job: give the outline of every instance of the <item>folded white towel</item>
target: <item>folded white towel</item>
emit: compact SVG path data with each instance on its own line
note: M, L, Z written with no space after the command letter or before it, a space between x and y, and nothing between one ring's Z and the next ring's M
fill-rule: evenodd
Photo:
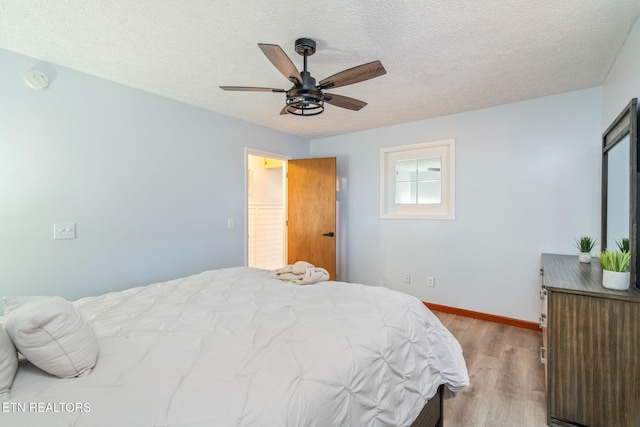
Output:
M309 268L315 268L315 266L305 261L298 261L292 265L292 272L295 274L305 274L308 267Z
M276 278L282 280L289 281L300 285L313 284L322 281L326 281L330 278L328 272L323 268L316 267L309 263L304 261L299 261L292 265L288 265L280 269L276 273Z

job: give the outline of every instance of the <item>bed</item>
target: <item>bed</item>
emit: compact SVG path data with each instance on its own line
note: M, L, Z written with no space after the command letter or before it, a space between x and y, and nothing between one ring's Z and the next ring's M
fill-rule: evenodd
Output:
M72 304L92 326L98 350L94 369L76 378L57 378L29 363L20 363L7 400L1 402L0 425L5 426L341 426L396 426L433 427L442 425L442 399L457 395L469 382L460 344L418 299L386 288L339 282L325 282L302 286L276 279L273 271L241 267L202 272L193 276L78 300Z

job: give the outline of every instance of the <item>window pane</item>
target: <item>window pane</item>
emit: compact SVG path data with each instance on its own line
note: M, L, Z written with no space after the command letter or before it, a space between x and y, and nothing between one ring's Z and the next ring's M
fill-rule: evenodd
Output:
M397 182L395 196L396 194L395 203L398 204L415 204L417 199L416 194L416 182Z
M417 159L417 165L418 173L417 180L440 180L441 164L441 157L433 157L431 158L427 158Z
M431 181L419 181L417 184L417 190L418 204L437 204L441 203L441 180L433 180Z
M396 161L396 182L416 181L417 177L417 159L409 159L407 160L400 160Z

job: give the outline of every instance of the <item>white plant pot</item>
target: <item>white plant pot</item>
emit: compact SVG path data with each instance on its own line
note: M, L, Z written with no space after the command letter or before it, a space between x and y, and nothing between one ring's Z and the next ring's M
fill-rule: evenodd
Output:
M580 263L590 263L592 258L591 253L585 252L580 252L578 258Z
M606 288L616 290L626 290L629 288L630 278L630 272L618 272L606 270L603 270L603 286Z

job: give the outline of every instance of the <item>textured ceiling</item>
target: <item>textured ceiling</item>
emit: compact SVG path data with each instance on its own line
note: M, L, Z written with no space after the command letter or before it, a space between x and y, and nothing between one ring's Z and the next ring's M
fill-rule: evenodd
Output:
M640 0L410 0L400 1L344 0L306 1L284 0L244 1L222 0L1 0L0 5L0 48L30 56L260 125L312 139L412 121L601 85L640 11ZM387 75L330 91L365 101L368 105L358 112L327 105L324 113L315 117L279 116L285 100L282 93L225 92L218 88L222 85L271 87L287 89L291 86L262 53L256 43L279 44L300 70L303 58L294 52L294 41L305 36L317 41L318 51L309 58L308 69L318 81L342 70L379 59L387 70Z

